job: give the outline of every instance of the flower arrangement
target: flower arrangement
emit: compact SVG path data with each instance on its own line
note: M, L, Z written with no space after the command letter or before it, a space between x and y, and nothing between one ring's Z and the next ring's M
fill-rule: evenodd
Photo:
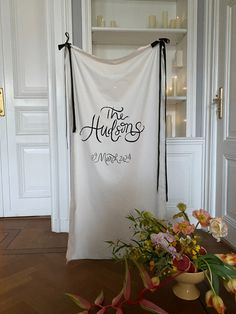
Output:
M208 229L208 232L218 241L227 235L227 226L221 218L212 218L208 212L203 209L193 211L192 215L197 221L196 225L192 224L187 213L187 207L183 202L177 205L178 211L173 217L173 223L157 219L153 214L147 211L143 211L135 210L135 214L131 214L127 217L132 224L133 236L129 243L119 240L115 242L108 241L112 248L112 252L115 259L120 260L125 260L126 269L126 273L123 287L120 293L112 300L112 304L104 306L102 292L92 304L78 296L73 295L69 295L81 308L85 310L83 313L88 313L91 308L98 307L98 314L104 313L111 308L115 310L117 314L122 314L122 306L125 304L139 304L145 309L151 312L164 314L166 312L155 304L145 299L145 293L148 291L154 291L183 273L194 273L203 271L210 288L206 293L205 298L207 306L215 308L216 312L221 314L225 313L225 308L223 300L219 295L220 280L222 280L226 290L232 294L236 295L236 253L224 254L209 254L201 244L201 240L196 229L199 225ZM128 264L129 260L138 267L144 286L144 288L135 300L131 300L131 282ZM85 307L81 306L81 301L85 303Z

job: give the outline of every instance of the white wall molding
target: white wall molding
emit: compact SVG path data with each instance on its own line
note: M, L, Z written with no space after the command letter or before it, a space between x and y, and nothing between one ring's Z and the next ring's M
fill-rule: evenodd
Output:
M92 40L91 21L91 1L85 0L81 0L81 4L82 18L83 19L82 22L82 48L86 51L90 53L92 53Z
M206 10L205 19L206 23L205 30L205 34L206 34L204 43L205 47L204 69L205 83L204 93L205 115L206 142L205 149L205 173L204 180L205 184L204 189L205 194L204 203L204 207L209 211L212 216L215 216L216 201L216 130L217 126L216 111L216 107L213 103L213 99L215 96L218 86L217 80L218 76L218 67L214 66L218 63L218 37L219 30L217 26L219 19L219 13L218 6L215 0L210 0L205 2L205 12Z
M48 71L49 93L49 114L50 136L51 164L52 190L52 230L56 232L65 231L65 223L64 222L68 220L69 195L68 186L68 154L66 132L66 119L65 96L64 67L64 51L58 51L57 45L65 42L65 33L66 31L72 34L71 13L70 1L62 0L47 0L47 23L48 45Z
M187 124L186 135L189 137L194 137L196 132L196 85L197 71L196 67L197 63L197 15L196 13L198 9L197 2L196 0L192 1L190 6L188 3L188 30L187 37L188 35L187 44L187 49L188 53L187 60L187 74L188 80L187 78L188 83L187 94L187 106L186 111L187 109L186 115L191 120Z

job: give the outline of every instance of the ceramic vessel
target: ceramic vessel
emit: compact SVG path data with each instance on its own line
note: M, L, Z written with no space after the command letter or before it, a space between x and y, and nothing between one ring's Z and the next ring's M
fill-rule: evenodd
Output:
M187 300L193 300L197 299L200 295L200 292L196 285L197 284L204 280L204 272L199 272L195 273L183 273L175 277L175 279L177 282L172 288L173 291L176 296L182 299Z

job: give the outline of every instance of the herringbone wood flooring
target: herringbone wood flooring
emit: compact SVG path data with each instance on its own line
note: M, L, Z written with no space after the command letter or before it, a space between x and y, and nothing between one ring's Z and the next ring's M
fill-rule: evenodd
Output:
M0 314L74 314L80 312L77 306L72 303L65 294L67 292L80 294L91 300L95 299L96 295L103 289L108 303L113 296L119 292L121 288L123 279L123 266L112 261L108 260L84 260L76 261L66 264L65 256L67 241L67 234L55 234L50 231L50 218L11 218L0 220ZM217 313L212 310L205 308L204 299L204 293L207 288L205 284L201 284L202 294L200 299L196 301L183 301L175 297L172 292L170 286L163 287L159 291L149 295L148 299L153 300L171 314L186 314ZM218 244L206 235L204 238L206 245L216 252L227 252L231 249L222 243ZM236 314L236 309L233 297L224 293L228 314ZM124 312L128 314L137 314L146 313L145 311L136 307L129 307ZM134 285L135 290L140 284L137 279Z

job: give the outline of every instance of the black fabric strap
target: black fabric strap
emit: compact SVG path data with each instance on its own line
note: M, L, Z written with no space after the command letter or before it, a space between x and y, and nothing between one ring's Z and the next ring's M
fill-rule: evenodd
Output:
M159 92L159 106L158 111L159 109L158 138L158 153L157 174L157 190L159 189L160 171L160 148L161 118L161 113L162 95L163 91L162 90L162 58L163 56L164 70L164 103L165 109L164 107L165 117L165 126L166 124L166 120L167 98L167 87L166 66L166 43L170 43L170 40L166 38L160 38L159 40L152 43L151 45L153 48L159 44L159 87L160 85ZM166 197L166 201L168 201L168 189L167 170L167 153L166 132L166 126L165 128L165 179Z
M75 109L74 92L73 72L72 67L71 47L71 43L67 42L69 41L69 33L67 32L66 31L65 35L67 38L66 42L63 44L58 45L58 49L60 50L64 48L67 48L69 53L70 72L71 86L71 98L72 116L72 130L74 134L76 131L76 124Z

